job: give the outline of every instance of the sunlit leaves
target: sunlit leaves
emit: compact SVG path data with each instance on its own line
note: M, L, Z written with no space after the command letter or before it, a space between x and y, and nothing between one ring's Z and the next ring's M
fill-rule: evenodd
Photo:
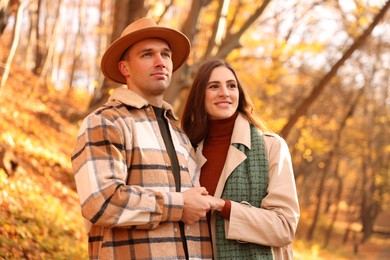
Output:
M76 102L75 111L86 111L93 91L100 91L101 76L98 67L98 55L103 51L110 26L107 21L94 28L95 19L88 17L83 33L84 52L77 68L79 80L74 80L71 95L65 95L70 84L68 75L75 61L73 54L74 43L68 45L62 61L50 64L49 73L57 75L49 78L62 80L50 84L44 93L30 86L35 85L34 78L28 77L26 71L13 73L12 80L19 80L7 86L9 99L1 102L0 115L0 142L15 153L21 162L17 174L10 178L0 168L0 245L0 258L24 257L21 252L25 252L31 259L62 258L58 256L47 255L49 251L68 252L61 257L72 258L70 254L76 242L83 243L82 232L78 226L80 219L76 193L72 189L73 179L71 175L69 155L76 136L76 127L63 119L59 114L64 103ZM300 103L309 94L313 87L331 67L333 63L364 29L379 10L378 1L347 0L343 1L272 1L264 14L240 37L239 46L228 54L227 58L234 66L253 100L256 110L272 130L279 132ZM362 176L362 164L369 162L371 176L378 188L371 196L375 202L386 201L381 194L389 180L388 161L390 150L387 134L389 126L388 77L388 18L364 45L340 71L332 82L328 92L322 93L310 110L296 125L293 133L288 140L297 172L299 193L307 192L307 197L316 192L318 174L322 174L327 167L333 170L329 174L330 183L335 173L326 158L332 152L339 153L335 156L340 162L340 175L346 179L345 194L350 195L351 185ZM217 53L220 43L210 41L219 1L212 1L202 10L197 22L196 34L191 43L193 47L188 64L192 65L202 61L208 43L214 44L212 53ZM157 18L167 11L161 21L163 25L179 28L189 13L190 0L158 1L144 1L149 8L148 16ZM261 1L232 1L228 11L225 36L238 31ZM359 102L355 115L346 123L337 152L332 144L340 128L340 119L344 114L356 90L365 87L365 102ZM34 55L24 56L28 44L28 53L34 52L33 42L23 38L20 51L21 55L14 63L31 64ZM311 260L321 254L319 246L315 243L300 248ZM86 9L93 8L93 18L100 19L98 2L84 2ZM66 30L60 32L58 44L75 38L73 33ZM41 19L50 18L50 23L45 27L49 33L56 18L44 10ZM66 12L66 20L78 21L77 12ZM106 10L111 10L112 2L104 1L101 6ZM301 223L311 218L306 207L301 214L306 217ZM27 25L23 30L23 36L31 36L30 29ZM65 9L80 8L79 2L75 2ZM54 5L43 1L54 10L58 3ZM44 48L52 41L44 41ZM48 33L46 40L54 37Z
M52 193L57 195L55 196L44 191L49 187L42 187L42 183L37 183L26 175L19 179L15 178L9 179L4 172L0 169L0 233L2 234L0 238L0 256L14 257L16 259L28 255L30 259L81 259L86 257L86 244L79 242L79 239L85 239L85 236L79 212L78 204L74 197L66 203L59 199L58 193ZM57 191L67 197L69 190L56 182L50 182L47 184L63 188ZM68 203L72 200L72 204Z
M24 97L26 85L13 83L16 85L11 85L14 92L9 96L1 96L1 104L8 104L0 109L0 145L8 151L13 153L17 162L17 169L9 177L2 168L0 172L0 258L14 259L87 259L86 238L81 216L78 197L72 188L73 182L70 167L70 152L73 142L71 136L76 137L77 127L64 120L57 111L61 105L56 98L49 93L41 94L37 93L28 97ZM17 91L20 87L23 91ZM40 98L34 98L35 94Z

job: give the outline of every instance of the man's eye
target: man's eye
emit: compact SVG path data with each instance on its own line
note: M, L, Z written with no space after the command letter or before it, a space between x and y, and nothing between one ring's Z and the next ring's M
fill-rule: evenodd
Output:
M169 53L163 53L162 56L168 58L172 57L171 56L171 54Z

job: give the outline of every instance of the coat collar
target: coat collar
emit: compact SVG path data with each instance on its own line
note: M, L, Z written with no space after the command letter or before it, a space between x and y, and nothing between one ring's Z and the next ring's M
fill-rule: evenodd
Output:
M238 144L242 144L246 146L250 149L251 148L250 131L250 125L248 121L244 116L242 113L239 113L236 119L233 131L231 140L231 144L236 143Z
M116 100L124 104L125 105L133 107L139 109L150 105L147 101L139 95L133 91L129 89L122 87L118 87L120 88L115 89L111 96L110 95L109 101ZM173 118L173 119L178 120L177 116L173 113L173 108L170 104L165 101L163 101L162 107L165 111L166 109L166 114Z
M250 149L251 148L250 131L250 125L248 121L242 113L239 113L236 119L234 126L231 140L231 144L235 143L240 144L242 144L246 146ZM200 167L204 165L205 162L206 164L207 159L203 156L202 152L203 150L204 140L202 140L198 145L196 151L196 159L199 166ZM235 152L242 153L234 147L230 146L227 160L225 161L229 161L228 159L230 159L232 152L229 151L231 150L235 150ZM236 160L233 160L234 165L237 163Z

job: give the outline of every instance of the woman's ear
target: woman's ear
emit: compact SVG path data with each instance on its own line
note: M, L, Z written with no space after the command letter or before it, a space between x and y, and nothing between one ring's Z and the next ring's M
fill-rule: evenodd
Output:
M126 62L122 61L121 60L118 64L118 68L122 75L126 77L130 75L129 74L128 68Z

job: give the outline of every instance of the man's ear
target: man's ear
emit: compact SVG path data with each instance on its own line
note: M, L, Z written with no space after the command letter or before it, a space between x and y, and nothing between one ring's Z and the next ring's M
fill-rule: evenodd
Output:
M127 65L124 61L120 61L118 64L118 68L122 75L126 77L129 76L129 73Z

